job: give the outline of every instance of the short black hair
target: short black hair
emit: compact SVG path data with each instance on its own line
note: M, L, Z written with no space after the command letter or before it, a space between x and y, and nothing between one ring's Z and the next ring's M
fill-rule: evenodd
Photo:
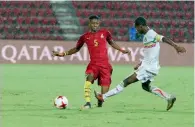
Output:
M139 17L135 20L134 24L135 22L135 26L137 26L141 25L146 26L147 24L146 19L143 17Z
M90 17L89 15L89 20L95 19L99 20L101 18L97 15L91 15Z

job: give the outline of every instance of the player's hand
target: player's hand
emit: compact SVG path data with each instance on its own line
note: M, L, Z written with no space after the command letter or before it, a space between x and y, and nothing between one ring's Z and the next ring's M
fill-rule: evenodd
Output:
M175 48L178 54L181 53L185 53L186 51L186 49L184 47L180 46L176 46Z
M52 51L52 55L53 57L56 56L62 57L65 56L65 55L66 54L55 51Z
M130 55L132 53L130 51L126 50L122 50L120 51L124 54L126 54Z

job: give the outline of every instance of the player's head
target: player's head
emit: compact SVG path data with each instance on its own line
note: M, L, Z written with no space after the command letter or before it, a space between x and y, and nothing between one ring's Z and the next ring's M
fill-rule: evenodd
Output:
M96 32L98 30L100 23L100 17L96 15L91 15L89 18L89 27L92 32Z
M139 17L135 20L134 24L135 22L135 27L138 33L143 34L145 33L145 28L147 27L147 23L145 18L143 17Z

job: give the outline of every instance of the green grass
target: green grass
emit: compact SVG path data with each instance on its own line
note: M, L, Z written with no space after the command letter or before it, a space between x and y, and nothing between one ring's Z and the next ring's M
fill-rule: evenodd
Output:
M1 124L5 127L61 127L59 126L68 127L136 127L193 127L194 101L193 90L193 67L162 67L159 74L153 83L157 86L168 92L170 92L177 96L177 101L174 107L169 112L165 111L167 102L158 97L148 93L142 90L140 83L133 84L133 85L126 88L124 92L107 100L104 104L104 108L94 108L90 110L83 111L79 111L80 106L84 104L83 95L83 85L85 77L84 73L85 69L85 66L79 65L1 65L2 78L0 80L3 84L0 95L1 99L0 113L2 120ZM132 72L132 67L128 66L114 66L112 89L115 86L125 77ZM58 95L64 95L68 97L70 105L68 109L64 110L60 110L53 107L53 99ZM92 89L100 90L95 83ZM93 96L92 103L94 104L97 102Z

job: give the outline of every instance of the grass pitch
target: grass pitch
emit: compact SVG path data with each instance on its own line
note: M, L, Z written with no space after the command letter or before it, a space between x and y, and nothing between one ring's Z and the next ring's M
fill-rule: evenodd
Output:
M61 127L59 126L68 127L144 127L193 127L194 115L194 95L193 80L194 76L193 71L194 67L162 67L159 74L155 79L154 84L166 91L174 94L178 98L173 108L167 113L166 108L167 102L158 97L148 93L142 90L140 82L127 87L124 92L116 96L109 98L104 104L103 108L98 108L94 107L92 110L79 111L80 106L84 104L83 93L83 88L85 77L84 71L86 66L82 65L1 65L1 91L0 95L1 99L0 113L1 123L3 127ZM118 66L114 65L113 82L111 88L115 87L126 76L132 73L133 68L129 66ZM64 110L60 110L53 107L53 99L59 95L67 96L69 103L69 108ZM100 90L96 83L92 87L92 91L95 89ZM96 100L92 94L92 105L96 104Z

